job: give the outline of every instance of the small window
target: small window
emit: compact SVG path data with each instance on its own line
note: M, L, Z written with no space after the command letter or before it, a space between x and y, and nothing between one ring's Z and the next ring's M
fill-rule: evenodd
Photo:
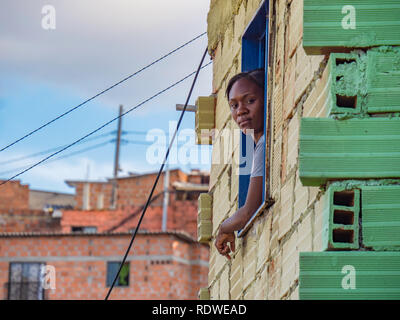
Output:
M97 227L91 226L74 226L70 228L73 233L96 233L97 231Z
M115 284L116 287L125 287L129 286L129 280L130 266L129 262L125 262L121 269ZM118 271L120 266L120 262L108 262L107 265L107 273L106 286L110 288Z
M44 263L10 263L9 271L8 294L8 300L44 300L43 276L43 272L45 265Z

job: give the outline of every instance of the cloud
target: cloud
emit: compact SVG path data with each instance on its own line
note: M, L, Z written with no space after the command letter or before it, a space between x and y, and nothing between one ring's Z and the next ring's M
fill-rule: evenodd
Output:
M177 0L165 1L153 0L143 1L121 0L67 0L54 2L56 13L56 30L45 30L41 28L41 8L48 2L40 0L26 2L21 0L3 0L0 15L0 67L3 72L21 76L36 82L50 83L74 92L86 99L109 86L206 30L206 21L207 7L202 0ZM180 52L125 83L105 94L99 101L108 105L128 104L133 105L148 97L195 70L202 53L208 41L205 36ZM208 68L208 83L211 79L211 68ZM210 91L211 83L206 90Z

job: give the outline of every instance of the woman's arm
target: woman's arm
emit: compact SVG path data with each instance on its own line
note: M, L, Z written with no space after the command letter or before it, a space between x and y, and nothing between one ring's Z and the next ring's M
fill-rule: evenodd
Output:
M220 254L224 255L228 258L230 258L229 253L235 250L234 245L235 240L234 231L242 229L246 224L261 204L262 200L263 180L263 176L259 176L250 178L249 188L245 204L240 208L229 218L224 221L221 225L215 241L215 245ZM229 242L230 248L228 245Z

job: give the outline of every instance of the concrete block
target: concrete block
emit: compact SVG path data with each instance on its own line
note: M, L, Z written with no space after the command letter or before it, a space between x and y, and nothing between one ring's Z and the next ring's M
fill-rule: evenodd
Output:
M394 185L390 186L383 185L379 186L364 186L361 188L362 198L362 241L364 246L373 248L375 250L400 250L400 185Z
M242 252L241 248L236 251L234 258L232 260L230 276L230 295L231 299L235 300L239 299L243 291L243 265Z
M344 51L344 48L364 47L368 47L384 45L400 45L400 26L398 23L398 18L400 14L400 8L397 0L383 0L378 3L373 0L360 0L353 4L343 0L335 0L327 2L322 2L318 0L304 0L303 44L304 48L308 54L323 54L335 51Z
M272 225L272 214L268 214L268 216L266 217L264 222L259 224L257 232L259 240L258 242L257 251L257 262L256 271L259 272L263 267L268 259L269 258L270 248L271 227Z
M212 216L212 197L210 194L206 193L201 193L198 198L198 219L201 220L211 220Z
M300 160L299 165L300 179L304 186L317 186L325 184L328 179L344 179L391 178L400 177L400 118L371 118L340 120L316 118L302 118L300 132Z
M210 292L208 287L204 288L200 288L198 294L198 299L201 300L210 300Z
M400 252L353 251L338 251L336 252L304 252L300 253L299 297L302 300L314 299L319 300L378 300L382 299L387 300L396 300L400 299L400 275L398 271L400 268Z
M280 295L281 273L281 254L279 253L278 255L273 258L269 264L268 275L268 300L276 300L280 299Z
M204 143L211 144L212 142L212 138L211 134L208 134L208 139L204 139L204 132L210 133L211 129L215 129L215 108L216 98L213 96L209 96L207 97L198 97L195 103L196 107L197 107L195 115L195 128L197 140L197 144L206 144Z
M368 113L400 112L400 47L384 47L375 49L369 50L367 56L367 90L366 109Z
M212 233L212 221L210 220L200 220L198 224L198 242L203 243L209 243L210 239L211 241Z
M323 236L323 249L328 250L359 249L359 226L360 204L360 189L355 189L347 190L342 187L330 185L327 191L327 207L324 211L324 224L323 229L325 233Z
M272 107L273 111L273 130L274 140L276 140L278 136L282 133L283 117L283 87L281 83L279 83L274 87Z

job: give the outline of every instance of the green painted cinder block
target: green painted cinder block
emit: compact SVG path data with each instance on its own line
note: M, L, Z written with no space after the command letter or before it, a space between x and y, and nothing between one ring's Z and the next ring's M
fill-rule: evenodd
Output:
M378 48L368 51L367 58L367 72L365 108L367 113L375 113L400 112L400 47L392 47L388 48Z
M368 113L387 113L400 111L400 47L380 47L371 49L366 52L360 51L354 51L350 53L332 53L326 66L328 75L324 80L326 94L322 94L320 99L317 103L319 108L325 108L330 116L337 114L363 117Z
M302 300L349 300L347 299L356 300L363 299L368 300L377 299L395 300L400 299L400 252L351 251L332 251L330 252L300 252L299 265L299 298Z
M327 118L302 118L300 126L299 157L299 175L303 186L317 186L324 185L328 180L347 179L388 178L400 178L400 118L392 118L358 118L343 120L338 120Z
M347 190L339 186L329 186L325 196L325 207L323 213L323 228L322 243L323 250L334 250L359 249L359 226L360 204L360 190L358 189Z
M334 51L344 51L343 48L354 48L369 47L387 45L400 45L400 4L398 0L356 0L352 1L344 0L331 0L327 1L315 0L304 0L303 23L303 46L307 54L325 54Z
M396 185L392 186L368 186L362 187L362 224L363 242L364 246L373 248L375 250L400 250L400 185Z

